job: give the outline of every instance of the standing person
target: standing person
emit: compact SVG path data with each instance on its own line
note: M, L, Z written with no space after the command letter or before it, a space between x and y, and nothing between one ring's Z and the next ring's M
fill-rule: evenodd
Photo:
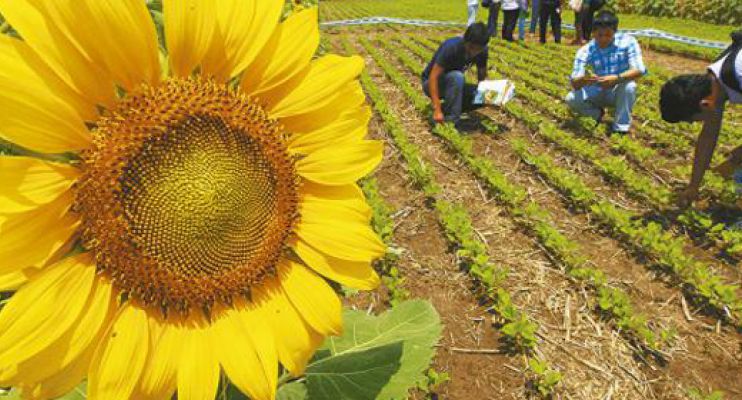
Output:
M476 17L477 11L479 4L479 0L467 0L467 10L468 12L467 27L472 25L472 24L476 22Z
M528 0L519 0L518 28L518 40L522 41L525 40L526 33L525 28L526 17L528 16L528 8L529 10Z
M541 0L540 11L540 41L542 44L546 43L547 24L550 19L555 42L560 44L561 40L561 0Z
M574 39L571 44L574 45L583 45L583 33L582 18L583 12L582 8L584 2L589 2L589 0L570 0L569 4L571 9L574 11L575 23L575 35Z
M594 18L595 13L604 6L606 0L583 0L582 15L582 28L583 36L584 40L589 41L592 35L593 26Z
M483 0L482 3L483 7L489 7L489 13L487 26L487 30L490 37L495 37L497 33L497 28L500 8L501 4L501 0Z
M688 186L678 197L679 206L686 207L698 198L699 189L706 171L708 170L719 138L726 104L742 104L742 30L732 34L733 43L707 70L706 74L682 75L674 78L663 85L660 95L660 108L663 120L670 122L704 122L696 144L691 177ZM716 167L715 171L727 177L734 177L739 194L742 185L742 145L732 151L727 161Z
M531 0L531 11L530 32L532 35L536 33L536 28L539 22L540 16L540 4L541 0Z
M513 36L517 22L520 11L520 0L502 0L502 8L504 17L502 31L502 37L503 39L511 42L515 40Z
M455 37L445 40L439 47L422 74L423 90L431 99L433 108L433 119L434 123L453 122L458 129L469 130L466 126L460 124L462 112L468 112L480 107L473 105L477 85L465 83L464 73L471 65L476 64L478 81L486 80L488 51L487 46L489 39L488 31L483 23L477 22L468 27L463 37Z
M607 107L615 108L614 121L611 131L622 134L628 133L631 126L633 107L636 100L636 80L647 72L642 59L641 49L638 42L634 37L624 33L617 33L619 21L615 14L608 11L601 11L595 21L594 39L577 51L570 81L574 90L567 95L565 99L572 111L578 114L591 117L600 123ZM593 69L594 75L587 72L588 65Z

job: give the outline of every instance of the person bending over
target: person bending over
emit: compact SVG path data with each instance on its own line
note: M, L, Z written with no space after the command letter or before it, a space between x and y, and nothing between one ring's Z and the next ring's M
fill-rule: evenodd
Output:
M472 104L476 91L476 85L465 83L464 72L476 63L479 81L486 79L489 35L486 26L482 23L475 23L468 27L463 37L455 37L445 40L439 47L422 74L423 89L425 93L432 101L434 123L453 122L458 128L462 113L468 112L480 107Z
M633 109L636 99L636 79L647 73L638 41L633 37L624 33L617 33L619 21L615 14L608 11L601 11L594 20L593 39L577 51L571 78L572 91L564 99L572 111L580 115L594 118L600 124L606 108L615 108L613 132L624 134L628 133L631 126ZM589 73L586 67L591 67L594 73Z
M726 103L742 104L742 30L732 34L733 44L710 66L705 74L679 75L664 84L660 94L660 108L663 120L670 122L704 122L696 144L692 172L689 184L678 196L678 204L684 208L697 199L703 177L710 165L718 140ZM732 151L727 161L714 169L726 178L734 175L739 190L742 183L742 145Z

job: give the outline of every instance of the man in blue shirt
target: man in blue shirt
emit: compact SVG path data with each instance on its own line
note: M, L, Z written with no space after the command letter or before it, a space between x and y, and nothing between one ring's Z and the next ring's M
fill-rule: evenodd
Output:
M433 119L435 123L452 122L458 125L462 112L468 112L480 107L473 104L477 85L465 84L464 73L473 64L477 64L478 78L479 82L486 79L489 35L487 29L483 23L475 23L467 28L464 37L456 37L448 39L441 44L422 74L423 89L426 95L431 98L433 107Z
M607 107L615 108L614 121L612 128L613 132L624 134L628 133L631 126L633 109L636 99L636 85L635 80L646 74L647 70L643 62L640 45L635 38L627 34L617 32L619 20L614 14L608 11L602 11L595 17L593 35L594 39L578 50L570 80L574 90L568 94L565 100L571 109L578 114L594 118L599 124ZM587 71L588 66L592 68L594 74Z

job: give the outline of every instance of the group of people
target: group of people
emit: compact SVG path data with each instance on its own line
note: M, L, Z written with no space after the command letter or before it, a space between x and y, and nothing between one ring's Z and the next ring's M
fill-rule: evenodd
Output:
M639 43L633 36L618 31L619 18L611 11L600 11L591 23L592 39L577 51L569 81L571 89L565 98L565 103L575 114L593 118L598 125L602 122L607 109L613 109L612 133L628 134L632 126L632 115L637 96L637 80L647 73ZM733 43L704 74L683 75L673 78L663 85L660 95L660 107L662 118L669 123L703 121L703 127L696 145L692 175L689 185L678 197L680 204L686 206L697 198L702 179L709 166L720 132L724 110L727 103L742 104L742 31L733 35ZM491 27L480 23L471 23L463 36L446 39L439 47L422 74L423 91L431 98L434 123L452 122L460 130L470 130L472 119L461 119L463 114L482 106L473 103L477 88L476 84L466 82L464 74L471 66L476 65L478 82L487 79L488 44L492 35ZM742 145L733 151L729 160L716 168L717 172L728 177L735 176L742 185ZM577 31L576 36L582 35L585 31ZM549 0L541 0L541 7Z
M490 37L496 37L500 10L503 14L502 35L503 40L514 41L516 24L518 28L518 40L524 40L526 35L526 17L530 14L530 33L535 35L537 25L539 29L539 37L541 44L546 42L548 25L550 22L555 42L560 43L561 39L562 19L562 7L561 0L481 0L481 6L489 11L487 26L487 31ZM592 30L593 14L604 5L605 0L569 0L569 6L575 11L575 25L578 33L575 38L575 44L581 44L583 40L589 40ZM476 21L477 11L480 5L480 0L467 0L467 7L468 13L467 26L473 25Z

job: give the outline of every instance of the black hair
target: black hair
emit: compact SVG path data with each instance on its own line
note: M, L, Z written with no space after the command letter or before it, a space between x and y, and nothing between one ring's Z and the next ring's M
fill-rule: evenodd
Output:
M482 22L478 22L469 26L466 31L464 35L464 41L467 42L482 46L487 46L489 39L489 35L486 26Z
M593 22L594 29L603 28L609 28L614 31L618 31L619 20L617 16L613 12L606 10L601 10L596 16Z
M709 75L695 74L681 75L673 78L664 84L661 90L660 97L660 109L663 120L674 123L682 121L690 122L693 116L701 112L700 101L712 94L712 80Z

